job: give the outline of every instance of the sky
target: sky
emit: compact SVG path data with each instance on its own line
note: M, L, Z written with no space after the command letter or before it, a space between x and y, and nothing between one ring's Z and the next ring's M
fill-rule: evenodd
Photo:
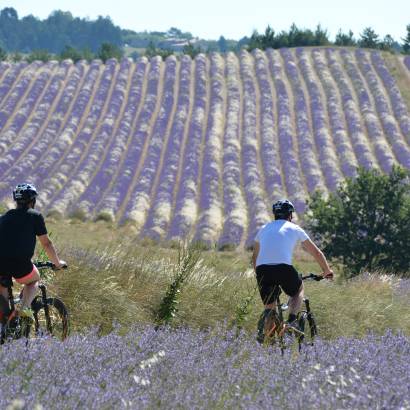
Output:
M201 0L40 0L0 0L0 8L11 7L16 9L20 18L30 14L44 20L53 10L69 11L76 17L87 17L92 20L99 16L110 16L114 23L122 28L138 31L166 31L173 26L204 39L218 39L221 34L226 38L237 40L245 36L250 36L253 30L264 31L268 24L276 31L287 30L293 22L299 27L314 29L318 23L328 30L331 40L341 27L344 31L352 30L356 37L368 26L372 27L380 37L389 34L399 41L406 35L406 27L410 22L410 0L329 0Z

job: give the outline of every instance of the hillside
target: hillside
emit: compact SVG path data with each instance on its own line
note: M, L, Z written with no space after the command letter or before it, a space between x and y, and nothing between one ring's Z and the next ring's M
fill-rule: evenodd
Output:
M406 90L401 95L400 89L410 86L410 62L389 54L387 61L379 51L336 49L299 49L276 50L220 54L198 55L193 62L189 56L150 59L142 58L135 62L109 60L105 66L97 59L90 64L65 62L0 64L0 201L10 206L10 191L18 181L32 181L40 189L39 207L48 213L89 218L111 219L120 223L129 222L140 235L161 239L173 239L189 235L208 243L243 245L252 241L257 229L270 218L269 206L273 200L285 196L290 197L302 214L308 194L317 189L324 191L333 190L344 177L354 175L357 166L376 167L387 172L395 162L410 169L410 120Z

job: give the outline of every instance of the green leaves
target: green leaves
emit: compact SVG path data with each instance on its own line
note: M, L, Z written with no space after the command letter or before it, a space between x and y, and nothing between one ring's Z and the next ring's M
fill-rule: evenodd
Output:
M356 275L364 268L371 270L378 268L391 272L403 272L409 269L410 263L409 233L410 207L410 195L409 172L401 167L394 167L389 175L382 174L376 170L359 169L357 179L350 178L326 199L319 193L314 194L309 203L308 227L329 257L339 261L351 271L350 277Z

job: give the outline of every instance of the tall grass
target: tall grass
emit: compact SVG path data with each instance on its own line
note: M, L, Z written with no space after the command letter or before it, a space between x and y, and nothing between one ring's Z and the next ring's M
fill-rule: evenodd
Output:
M117 322L125 330L135 323L159 323L159 312L163 312L162 323L171 322L173 326L188 326L198 328L212 327L222 322L238 326L249 332L255 332L257 322L263 307L255 287L256 282L248 263L249 255L195 251L195 255L181 255L181 251L157 246L125 243L115 245L80 248L63 246L61 242L56 245L64 251L64 257L70 265L69 270L57 272L49 285L49 289L63 299L70 312L72 330L77 331L90 327L97 326L103 334L110 332ZM320 334L326 338L362 336L369 332L382 334L388 329L401 330L410 335L410 316L408 312L410 305L408 297L394 296L394 278L379 274L361 276L353 280L339 280L307 283L305 288L317 320ZM304 271L311 270L312 262L297 260L297 266ZM163 320L168 314L173 320ZM184 279L179 282L178 275ZM176 288L179 292L173 293Z

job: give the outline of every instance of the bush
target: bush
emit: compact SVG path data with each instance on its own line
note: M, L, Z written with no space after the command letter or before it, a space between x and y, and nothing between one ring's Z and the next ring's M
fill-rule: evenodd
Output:
M405 272L410 265L410 242L407 237L410 230L410 194L409 171L399 167L394 167L389 175L385 175L375 170L369 170L359 169L357 179L350 178L326 199L319 193L314 194L309 203L310 211L307 218L307 226L328 256L339 261L352 272L348 276L353 276L359 273L361 269L365 268L370 270L381 269L391 272Z

